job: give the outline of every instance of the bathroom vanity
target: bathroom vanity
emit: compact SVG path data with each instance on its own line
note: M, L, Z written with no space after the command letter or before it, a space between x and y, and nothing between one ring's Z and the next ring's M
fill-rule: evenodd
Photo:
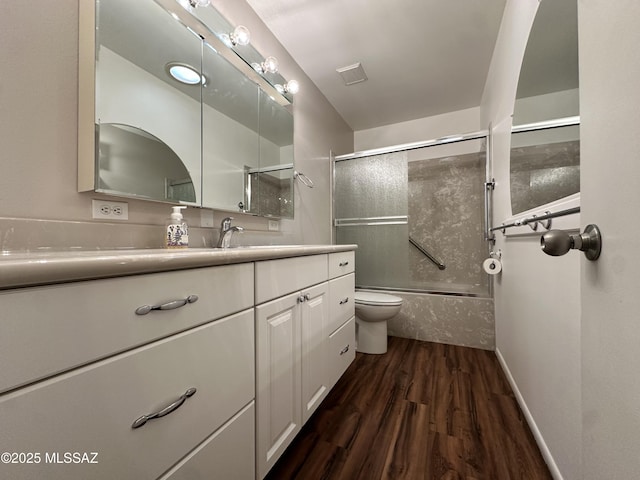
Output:
M1 450L12 455L0 468L12 479L137 478L190 479L215 474L216 478L262 479L355 357L354 293L354 245L335 246L293 246L220 249L160 250L3 255L0 259L0 362L0 398Z

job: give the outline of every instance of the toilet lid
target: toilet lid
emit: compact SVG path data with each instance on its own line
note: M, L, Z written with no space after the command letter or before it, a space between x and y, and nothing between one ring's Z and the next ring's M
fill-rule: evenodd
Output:
M354 296L356 304L379 305L390 305L388 306L402 305L403 299L399 297L387 294L371 292L356 291Z

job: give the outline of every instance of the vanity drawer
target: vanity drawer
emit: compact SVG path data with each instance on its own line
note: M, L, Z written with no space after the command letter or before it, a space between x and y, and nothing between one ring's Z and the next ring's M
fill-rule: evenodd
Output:
M252 402L174 467L159 480L229 479L240 480L255 480L255 441L255 402Z
M0 392L97 360L245 309L253 306L253 264L239 264L177 271L14 290L0 292L1 315L0 320L0 364L12 366L0 370ZM154 310L144 315L137 315L135 310L144 305L155 305L186 298L197 294L197 301L172 310Z
M310 286L326 281L328 277L328 266L326 254L255 262L255 280L256 304L260 304L265 302Z
M14 480L42 478L49 480L90 478L94 480L131 479L153 479L165 473L179 459L189 453L254 398L254 311L250 310L208 324L47 380L0 397L0 451L17 452L59 452L97 452L97 464L50 463L2 465L3 475ZM138 428L131 428L135 420L165 408L194 386L198 390L180 406L165 416L153 419Z
M355 312L354 296L355 292L355 274L352 273L329 281L329 321L327 331L333 332L349 319L354 316Z
M329 265L329 278L335 278L355 271L355 251L348 251L346 252L342 252L332 253L328 255Z
M331 335L329 339L329 349L328 368L329 380L328 384L329 388L333 387L337 381L342 375L355 358L356 347L355 340L355 317L352 318Z

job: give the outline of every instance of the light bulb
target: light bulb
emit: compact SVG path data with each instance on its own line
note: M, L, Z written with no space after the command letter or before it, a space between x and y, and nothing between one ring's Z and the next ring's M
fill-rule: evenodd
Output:
M205 7L209 5L210 5L210 0L191 0L192 5L195 7Z
M250 31L246 27L242 25L238 25L234 30L229 36L232 44L234 45L240 45L244 46L249 44L250 40Z
M271 56L268 57L267 56L261 66L264 73L268 72L274 74L278 72L278 68L279 66L278 61L275 57Z
M287 92L295 95L299 92L300 86L298 81L293 79L289 80L285 86L286 93Z

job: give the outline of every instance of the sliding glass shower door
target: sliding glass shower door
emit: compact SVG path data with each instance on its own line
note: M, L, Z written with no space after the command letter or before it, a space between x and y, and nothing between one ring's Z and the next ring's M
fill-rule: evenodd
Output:
M487 257L488 247L484 234L484 193L486 177L486 143L484 138L449 144L339 161L335 165L335 184L334 207L337 244L356 243L359 247L356 253L356 283L359 287L488 296L488 279L482 268L482 261Z

